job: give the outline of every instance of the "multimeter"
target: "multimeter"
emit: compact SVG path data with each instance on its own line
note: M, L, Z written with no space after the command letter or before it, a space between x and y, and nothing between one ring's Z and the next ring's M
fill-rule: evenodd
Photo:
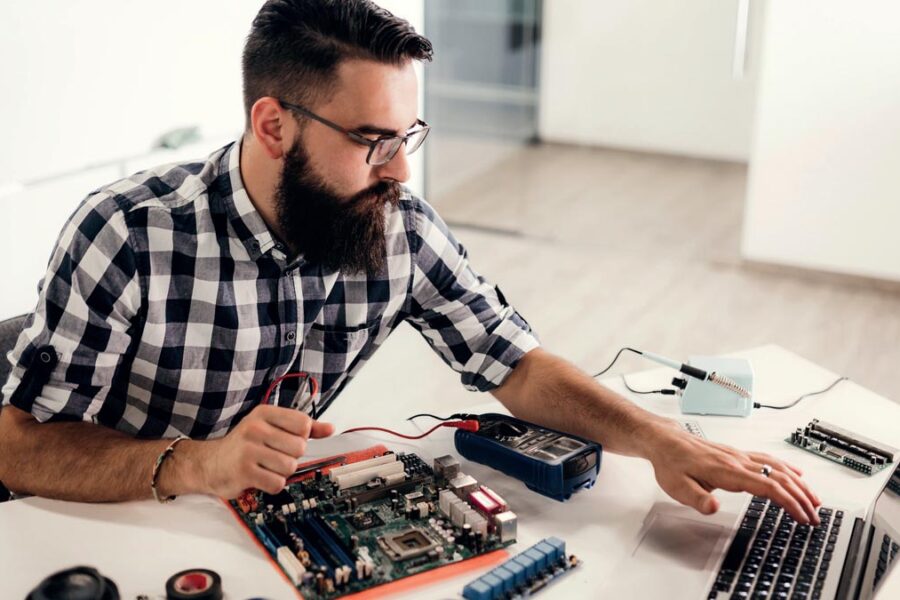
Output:
M592 487L600 470L602 448L600 444L501 414L488 413L477 415L480 427L476 432L459 429L455 432L455 445L458 452L467 459L489 466L524 482L528 488L559 501L567 500L575 491Z

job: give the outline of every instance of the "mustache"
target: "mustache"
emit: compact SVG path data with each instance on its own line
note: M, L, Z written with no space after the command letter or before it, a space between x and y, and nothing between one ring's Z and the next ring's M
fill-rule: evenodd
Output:
M365 208L371 205L387 205L396 206L399 201L402 189L399 183L391 181L381 181L373 185L352 196L347 202L347 206L350 210Z

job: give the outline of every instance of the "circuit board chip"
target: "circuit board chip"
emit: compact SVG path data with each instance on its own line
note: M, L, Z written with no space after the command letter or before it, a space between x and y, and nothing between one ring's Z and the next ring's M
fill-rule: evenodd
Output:
M358 530L367 530L384 524L384 522L374 511L368 510L370 511L357 512L350 520L351 524Z

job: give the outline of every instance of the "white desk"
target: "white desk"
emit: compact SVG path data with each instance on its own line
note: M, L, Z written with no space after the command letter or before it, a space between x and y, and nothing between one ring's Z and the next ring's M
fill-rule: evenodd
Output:
M109 505L87 505L31 498L0 505L0 597L23 598L43 577L59 569L80 564L94 566L117 583L123 598L133 599L139 594L162 599L166 579L177 571L201 566L220 572L228 600L252 598L289 599L297 598L219 501L208 497L183 497L166 506L149 501ZM605 453L597 485L561 504L528 491L521 483L485 467L463 461L463 470L503 495L519 517L518 544L510 548L512 554L551 534L566 540L568 550L584 559L583 567L557 582L543 594L548 598L596 597L633 549L645 515L653 503L669 501L657 487L648 462ZM826 504L866 507L886 480L890 469L870 478L787 445L782 439L794 428L818 417L893 446L900 446L900 406L851 382L843 382L826 395L809 398L787 411L758 410L747 418L681 416L672 397L634 398L639 404L658 413L699 422L708 439L773 454L801 467L810 483ZM778 405L830 384L837 376L775 345L735 354L752 360L756 376L756 401ZM453 452L452 431L440 431L417 443L398 443L395 438L354 434L311 445L318 457L379 442L399 451L415 451L426 459ZM479 573L474 571L403 595L407 598L458 598L463 586ZM654 389L669 382L671 370L657 369L628 376L630 385L639 389ZM723 504L718 519L737 521L744 495L717 492ZM379 421L396 429L401 417L422 410L421 402L414 407L398 406ZM339 430L361 422L349 412L335 420ZM473 412L498 412L499 404L489 401L472 407ZM605 381L610 388L626 393L619 378ZM685 597L674 588L672 598Z

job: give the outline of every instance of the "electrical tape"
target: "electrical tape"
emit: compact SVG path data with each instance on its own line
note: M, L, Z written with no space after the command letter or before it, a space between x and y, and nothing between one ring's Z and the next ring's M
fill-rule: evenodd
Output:
M172 575L166 582L166 600L222 600L223 592L221 578L216 572L208 569L189 569Z

